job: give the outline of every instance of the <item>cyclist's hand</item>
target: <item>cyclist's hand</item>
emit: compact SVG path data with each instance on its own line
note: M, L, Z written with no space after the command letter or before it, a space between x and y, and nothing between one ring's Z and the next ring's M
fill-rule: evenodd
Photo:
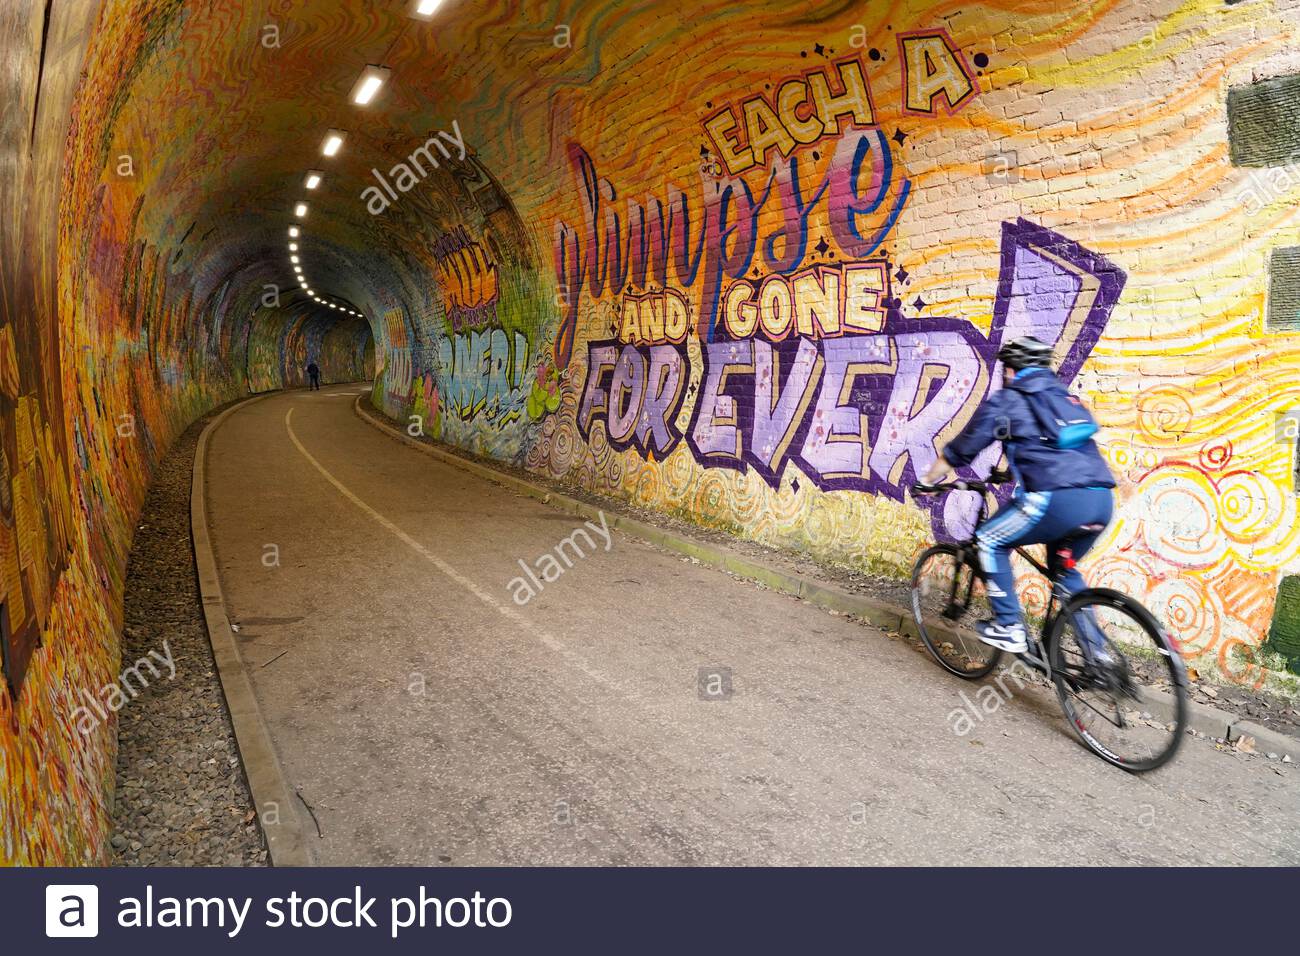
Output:
M940 456L935 460L921 480L921 483L925 485L935 485L939 483L951 473L951 469L947 462Z

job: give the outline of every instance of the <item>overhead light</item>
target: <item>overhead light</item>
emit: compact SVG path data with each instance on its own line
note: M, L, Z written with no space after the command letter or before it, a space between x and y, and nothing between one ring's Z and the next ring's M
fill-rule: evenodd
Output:
M306 176L304 183L305 188L309 190L315 190L322 180L322 173L315 170L309 170Z
M289 236L295 238L299 237L300 231L297 226L290 226L288 232Z
M429 19L432 15L442 4L442 0L412 0L411 16L423 19Z
M350 95L351 101L355 104L364 106L370 103L388 78L391 71L384 67L371 64L366 66L356 83Z
M295 205L294 212L298 218L302 218L306 216L308 209L307 203L300 202Z
M299 257L296 255L290 255L290 261L295 264L299 262Z
M344 131L335 129L329 129L321 147L323 155L331 157L336 155L340 149L346 135Z
M297 243L290 242L288 245L288 249L292 252L296 252L298 248Z

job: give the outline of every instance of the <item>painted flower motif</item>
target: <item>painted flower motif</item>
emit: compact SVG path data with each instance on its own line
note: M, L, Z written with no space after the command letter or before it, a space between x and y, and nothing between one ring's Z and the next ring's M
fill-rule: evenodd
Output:
M539 364L536 371L535 382L526 404L526 409L530 420L536 421L546 415L554 412L559 408L561 397L558 372L550 363Z

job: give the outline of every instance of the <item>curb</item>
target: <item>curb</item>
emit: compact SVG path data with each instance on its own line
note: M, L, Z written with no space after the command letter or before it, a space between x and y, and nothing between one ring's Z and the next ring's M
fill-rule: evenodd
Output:
M273 867L306 866L312 862L293 800L293 794L282 771L229 623L207 521L205 479L207 446L212 434L230 414L269 396L262 393L227 409L205 427L197 442L192 475L191 506L192 542L205 621L246 778Z
M859 617L880 628L917 636L910 608L857 594L823 581L789 572L737 553L722 546L697 539L597 507L554 490L466 458L435 445L414 438L361 406L364 395L358 395L353 410L360 418L382 432L438 460L584 519L597 518L603 511L609 526L786 594L795 596L823 609ZM1258 750L1289 754L1300 754L1300 740L1212 707L1188 699L1188 726L1210 737L1233 740L1245 734L1255 738Z

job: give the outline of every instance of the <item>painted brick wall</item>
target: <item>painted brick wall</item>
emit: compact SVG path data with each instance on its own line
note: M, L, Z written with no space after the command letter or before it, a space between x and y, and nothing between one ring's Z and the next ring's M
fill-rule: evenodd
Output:
M265 288L196 253L157 205L178 194L176 182L134 119L141 114L167 118L148 89L134 87L142 64L165 39L181 8L173 3L104 6L80 0L54 3L42 58L44 4L15 0L0 17L6 103L0 134L0 192L6 217L0 247L0 596L3 602L5 681L0 682L0 864L78 864L104 861L116 755L116 718L88 720L91 699L103 703L119 672L123 585L133 529L155 467L179 432L210 407L260 389L299 384L307 359L318 356L328 381L361 378L370 328L360 321L346 326L300 308L255 312ZM247 251L235 246L231 258L248 259Z
M1271 165L1236 165L1229 145L1229 93L1251 86L1300 73L1300 2L1120 2L1099 7L993 2L950 7L920 1L798 13L784 4L706 4L690 19L650 11L607 19L608 5L530 21L505 73L470 68L439 77L439 116L459 116L479 163L502 182L543 256L549 296L537 298L524 375L499 373L514 354L482 333L455 363L435 353L404 355L401 379L376 389L390 413L418 412L435 434L574 484L837 563L900 576L931 535L960 531L970 510L918 508L903 491L990 388L997 342L1032 328L1055 343L1062 370L1102 419L1101 449L1120 481L1118 514L1084 569L1094 582L1135 593L1163 617L1201 671L1257 686L1281 660L1258 653L1273 622L1279 581L1300 563L1294 448L1277 423L1300 402L1300 336L1265 322L1273 250L1297 244L1300 171L1275 149ZM486 50L495 34L489 16L448 25L447 45ZM870 91L853 114L841 69ZM463 416L466 395L491 401L491 414ZM434 307L422 322L447 335L446 313ZM841 109L834 124L820 122L818 97ZM481 244L493 229L451 217ZM1031 605L1046 597L1041 583L1025 580ZM1251 141L1268 134L1257 113Z

